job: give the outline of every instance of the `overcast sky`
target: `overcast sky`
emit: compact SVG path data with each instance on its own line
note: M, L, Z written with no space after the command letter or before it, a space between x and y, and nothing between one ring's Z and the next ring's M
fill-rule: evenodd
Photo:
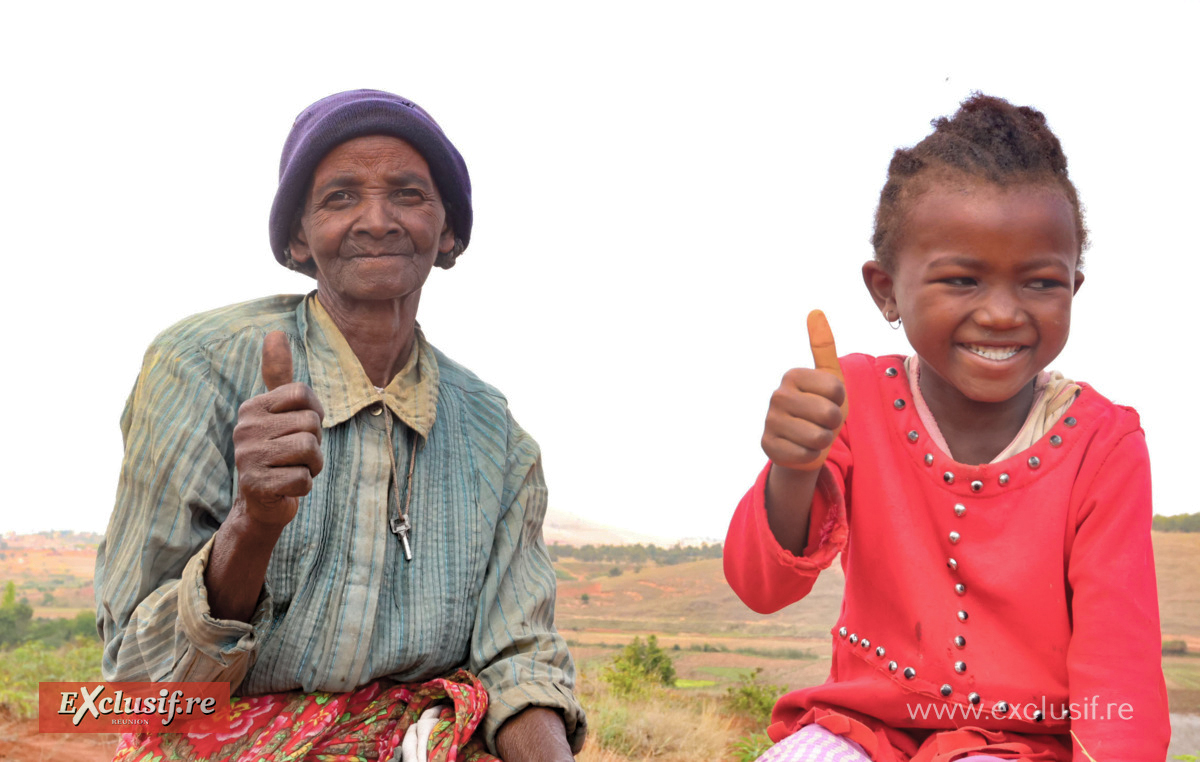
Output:
M283 140L300 109L334 91L368 86L404 94L432 112L465 157L474 185L475 225L470 248L453 270L433 272L418 316L430 341L506 393L515 417L541 443L553 509L649 535L722 537L733 509L765 461L758 443L770 394L787 368L811 363L802 319L815 306L827 311L841 352L906 352L903 332L889 331L860 281L875 206L892 150L915 142L976 88L1042 109L1065 147L1093 240L1066 350L1052 366L1141 411L1152 457L1157 513L1197 512L1194 336L1200 321L1196 284L1198 4L1142 2L1115 16L1098 15L1095 4L843 4L814 11L801 4L680 4L393 3L337 5L204 3L189 13L170 3L46 5L4 11L0 44L5 97L3 209L4 300L5 485L0 530L105 530L122 455L118 418L154 335L189 314L270 294L307 292L314 282L277 266L268 247L267 222Z

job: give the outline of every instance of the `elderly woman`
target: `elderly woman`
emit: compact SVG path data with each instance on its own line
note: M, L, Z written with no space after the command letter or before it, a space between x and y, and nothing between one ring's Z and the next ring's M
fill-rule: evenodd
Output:
M428 344L415 320L422 287L435 264L448 269L469 244L472 220L470 183L463 159L433 119L415 103L388 93L361 90L332 95L300 114L284 146L278 190L270 217L270 243L279 262L316 278L317 290L307 296L276 296L192 316L155 339L122 417L125 452L115 509L97 559L95 580L106 680L228 681L235 696L233 731L226 736L125 736L117 758L296 759L322 754L368 759L406 758L458 748L459 759L569 759L585 738L585 718L573 693L574 669L566 645L553 626L555 577L540 533L547 499L537 445L513 420L503 395Z

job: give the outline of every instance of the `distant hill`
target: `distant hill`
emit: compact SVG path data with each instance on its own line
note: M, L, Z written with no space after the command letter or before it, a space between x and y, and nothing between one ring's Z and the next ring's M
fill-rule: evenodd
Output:
M676 544L678 540L654 536L608 526L592 522L570 513L549 509L542 529L546 544L560 544L577 546L588 545L604 545L653 544L668 547Z

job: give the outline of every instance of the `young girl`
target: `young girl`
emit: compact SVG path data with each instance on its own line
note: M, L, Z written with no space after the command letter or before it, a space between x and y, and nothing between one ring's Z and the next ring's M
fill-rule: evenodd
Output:
M1078 265L1087 239L1081 209L1059 142L1038 111L977 94L915 147L895 152L877 210L873 260L863 265L863 280L886 321L902 325L915 353L909 357L837 356L822 314L809 316L816 370L791 369L771 399L762 443L770 462L737 508L725 546L725 577L744 602L759 613L770 613L803 598L840 551L846 580L841 616L834 627L831 675L824 684L787 693L776 705L768 735L778 743L763 760L873 760L880 762L975 760L1163 760L1170 739L1150 530L1151 500L1148 454L1136 411L1110 402L1089 386L1045 370L1067 342L1072 298L1084 281Z

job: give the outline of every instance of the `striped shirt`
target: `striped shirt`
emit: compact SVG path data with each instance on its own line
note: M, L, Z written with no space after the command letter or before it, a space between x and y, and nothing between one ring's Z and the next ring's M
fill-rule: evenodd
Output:
M165 331L152 344L121 419L125 450L115 508L97 558L95 581L105 680L229 681L234 692L249 694L295 690L347 691L380 677L419 682L463 667L479 676L491 698L483 732L491 750L500 724L530 705L561 711L573 750L581 747L587 723L573 691L575 670L565 642L554 628L555 576L541 534L547 499L538 446L514 421L501 394L428 344L419 330L408 364L382 392L373 386L335 325L312 294L266 298L193 316ZM267 331L282 330L290 337L295 380L310 384L324 408L323 469L276 545L256 612L249 623L214 619L210 613L203 577L214 533L230 511L237 487L232 434L240 402L265 391L261 376L261 345ZM411 563L387 523L408 488L409 435L419 437L411 488ZM388 442L384 415L397 419ZM400 484L393 490L391 447Z

